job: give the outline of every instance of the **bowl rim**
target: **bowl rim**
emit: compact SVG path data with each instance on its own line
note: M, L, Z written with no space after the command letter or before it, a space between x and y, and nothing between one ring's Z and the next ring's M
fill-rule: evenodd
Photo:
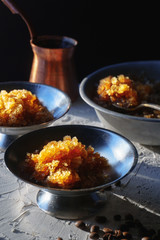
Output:
M34 127L38 127L42 128L51 124L57 120L65 115L69 110L71 106L71 100L67 93L66 93L59 89L53 86L42 83L38 83L23 81L10 81L4 82L5 81L1 82L0 83L0 91L6 89L1 89L1 87L3 84L7 85L12 84L12 85L16 84L14 85L22 84L31 86L36 85L34 86L39 86L43 87L43 86L51 89L55 89L57 91L62 93L68 101L68 105L67 109L65 113L63 113L63 115L59 117L54 119L47 122L42 123L38 124L30 125L31 126L14 127L4 126L0 126L0 129L12 130L16 131L17 130L19 131L24 130L28 131L26 130L34 129Z
M93 192L97 191L101 189L105 189L106 188L127 176L127 175L131 173L131 171L135 168L138 161L138 152L135 146L129 139L122 135L111 130L106 129L102 127L100 127L89 125L84 125L74 124L72 125L61 125L53 126L41 129L35 130L31 132L25 134L16 139L14 142L9 145L5 152L4 157L4 161L7 168L14 176L18 178L22 181L33 186L42 190L61 195L65 194L82 195L90 193L88 192ZM43 132L44 131L52 129L59 128L69 128L67 127L76 128L80 128L78 127L85 129L87 128L100 131L104 131L110 134L112 134L118 136L124 140L129 146L132 151L133 155L133 163L131 167L128 172L127 172L122 176L118 177L120 178L115 179L110 182L99 185L95 187L78 189L68 189L54 188L37 184L28 180L26 180L21 177L19 177L9 169L8 165L6 161L6 157L9 151L12 146L13 145L20 141L28 135L32 135L41 131Z
M89 74L84 78L82 80L79 86L79 92L81 97L85 102L96 110L100 111L101 112L109 114L117 117L131 119L139 121L152 122L156 123L160 123L160 119L154 118L147 118L135 116L123 113L115 112L117 111L110 110L99 105L89 98L85 93L84 89L87 82L93 77L97 74L109 69L112 67L118 67L127 65L138 64L142 64L147 63L147 64L151 63L153 64L154 62L160 64L160 61L158 60L147 60L143 61L131 61L114 64L108 65L104 67L100 68Z

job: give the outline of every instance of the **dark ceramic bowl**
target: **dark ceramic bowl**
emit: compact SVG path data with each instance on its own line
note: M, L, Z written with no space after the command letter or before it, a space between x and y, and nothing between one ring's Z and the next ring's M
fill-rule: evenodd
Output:
M110 75L116 76L122 74L132 77L138 78L143 76L144 79L151 79L156 82L160 81L160 61L137 61L135 62L129 62L123 63L107 66L96 71L86 77L82 81L80 85L80 95L85 102L89 105L94 108L99 119L102 123L105 128L109 129L121 134L131 140L145 145L160 145L160 119L139 117L131 115L124 113L120 113L116 111L110 110L101 106L96 103L93 99L96 95L96 91L100 80L101 79Z
M51 121L35 125L22 127L8 127L0 126L0 147L2 148L6 148L17 136L22 135L33 130L34 130L50 126L53 122L57 120L67 113L70 108L71 102L70 98L62 91L58 89L48 85L35 83L25 82L20 82L16 81L18 82L1 82L0 85L0 90L4 90L9 91L16 89L25 89L30 91L37 96L44 106L46 106L49 111L53 114L54 119Z
M104 195L103 196L99 194L99 190L106 188L120 180L130 173L136 165L138 156L137 151L133 144L128 140L120 135L106 129L89 126L79 125L65 125L63 126L58 126L40 129L40 130L33 131L22 136L15 140L6 150L4 159L7 167L15 176L23 181L41 189L37 196L37 202L39 207L46 212L60 218L75 219L93 214L99 207L98 203L101 202L100 206L105 202ZM103 184L103 185L91 188L81 189L60 189L45 187L34 182L25 179L20 170L20 167L23 163L27 152L33 152L37 149L41 149L46 143L52 140L62 140L65 135L69 135L72 137L76 136L85 146L92 145L100 154L108 159L112 169L109 173L109 182Z

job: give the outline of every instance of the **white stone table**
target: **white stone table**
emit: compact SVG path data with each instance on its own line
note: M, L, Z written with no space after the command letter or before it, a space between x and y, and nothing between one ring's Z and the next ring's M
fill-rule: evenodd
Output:
M84 231L76 227L74 221L72 221L57 219L45 213L39 209L36 203L36 196L38 189L19 180L11 173L7 170L3 158L4 154L2 151L0 154L0 240L48 240L60 238L68 240L83 240L90 239L88 231ZM135 219L139 219L148 228L154 228L156 232L160 227L160 147L145 147L137 143L133 143L137 149L139 156L138 163L133 172L122 180L120 186L114 186L109 190L106 193L108 199L105 207L99 212L96 214L107 216L108 221L105 225L112 228L115 229L118 223L114 221L113 216L119 213L122 217L122 223L126 213L131 213ZM81 124L98 126L103 127L99 121L93 109L87 105L80 99L71 106L71 108L68 113L61 119L54 123L55 125L70 124ZM95 224L95 216L82 220L89 225ZM133 237L135 234L135 239L141 239L136 237L136 230L133 229ZM99 226L103 227L104 223Z

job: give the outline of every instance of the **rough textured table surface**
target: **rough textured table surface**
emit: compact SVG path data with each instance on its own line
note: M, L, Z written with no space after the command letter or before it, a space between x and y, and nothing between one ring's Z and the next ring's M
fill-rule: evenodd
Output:
M18 179L7 170L3 158L4 154L2 151L0 154L0 239L9 240L47 240L56 239L60 237L64 239L77 240L81 240L90 239L88 231L84 231L76 227L74 221L72 221L57 219L45 213L39 209L36 203L36 196L38 189L23 182ZM121 223L123 223L126 214L131 213L135 219L139 219L148 229L155 229L156 232L160 227L160 147L143 146L137 143L133 143L137 149L139 157L137 165L131 174L124 178L119 186L113 185L111 189L107 191L105 191L108 199L104 208L96 215L102 215L107 217L107 222L104 224L100 224L100 227L107 226L116 229L120 223L115 222L113 218L116 214L120 214L122 218ZM81 124L98 126L103 127L99 121L93 109L87 105L79 98L71 107L68 113L61 119L54 123L54 125L71 124ZM96 223L95 216L83 220L88 226ZM136 230L132 228L134 239L141 239L136 237Z

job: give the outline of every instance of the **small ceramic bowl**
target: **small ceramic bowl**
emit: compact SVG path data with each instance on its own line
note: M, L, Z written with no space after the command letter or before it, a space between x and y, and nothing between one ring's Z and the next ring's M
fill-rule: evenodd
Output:
M147 80L150 79L154 80L156 82L160 82L160 61L138 61L134 62L129 62L123 63L107 66L96 71L86 77L82 81L80 85L80 95L85 102L89 105L94 108L99 119L102 123L105 128L109 129L121 134L131 140L145 145L160 145L160 119L139 117L131 115L124 113L120 113L114 109L114 111L103 107L99 105L93 100L96 95L97 88L100 80L110 75L116 76L120 74L123 74L127 76L139 78L142 77Z
M102 128L80 125L62 125L60 126L51 127L33 131L22 136L16 139L7 149L4 157L7 168L18 178L27 183L40 189L37 195L37 203L40 209L58 218L67 219L76 219L90 216L99 210L106 202L106 194L99 190L106 188L120 180L130 173L136 165L138 158L137 150L129 140L113 132ZM106 157L108 160L112 170L108 172L109 178L109 182L108 182L96 187L80 189L63 189L47 187L36 183L25 178L21 173L20 168L24 162L25 158L27 152L33 152L38 149L39 150L48 142L54 140L62 140L65 135L69 135L72 137L76 136L78 140L87 146L91 145L100 155Z
M30 126L18 127L8 127L0 126L0 148L4 149L13 141L19 136L31 131L49 126L55 121L57 120L67 113L70 108L71 102L71 101L67 94L66 94L62 91L58 89L48 85L35 83L25 82L20 82L16 81L18 82L1 82L0 85L0 90L5 90L8 92L15 89L25 89L32 92L32 94L35 94L44 106L46 106L49 111L53 114L54 119L48 122Z

